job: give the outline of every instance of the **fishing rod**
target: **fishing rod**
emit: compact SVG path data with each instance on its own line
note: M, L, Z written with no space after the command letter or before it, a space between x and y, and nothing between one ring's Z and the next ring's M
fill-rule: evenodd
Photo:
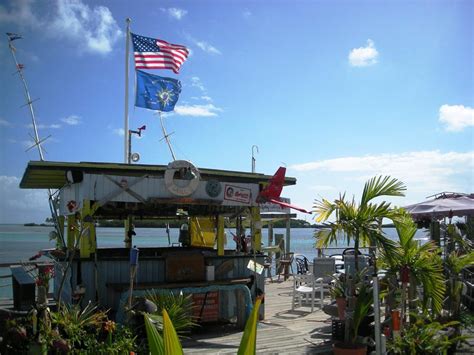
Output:
M40 139L33 104L33 102L37 100L32 100L25 77L23 73L24 65L19 63L16 56L16 49L13 44L14 40L22 39L22 36L14 33L5 33L8 37L8 44L20 79L23 85L26 102L26 106L28 106L31 118L34 134L31 138L33 139L34 143L28 150L36 147L39 155L40 161L44 161L44 156L42 143L51 136L49 136L43 139ZM63 246L65 246L64 233L59 227L58 216L54 201L54 194L51 189L47 189L48 195L49 207L54 223L55 228Z

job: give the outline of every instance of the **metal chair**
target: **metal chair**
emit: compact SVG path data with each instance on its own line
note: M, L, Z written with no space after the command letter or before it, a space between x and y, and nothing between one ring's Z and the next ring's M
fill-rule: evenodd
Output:
M289 276L289 271L291 268L291 274L293 274L293 270L292 266L294 258L294 254L295 253L291 252L289 253L283 254L278 261L278 281L280 280L280 276L283 272L284 278L284 280L287 280Z
M295 304L297 301L300 308L302 305L302 298L304 297L306 302L311 301L311 312L315 311L314 310L314 302L316 297L318 297L320 301L320 309L323 305L324 289L321 281L317 282L312 274L295 274L294 277L293 289L292 306L292 310L296 309L295 308Z
M295 260L297 270L297 274L305 274L309 272L310 272L310 264L308 259L304 255L300 254L296 254L294 258Z

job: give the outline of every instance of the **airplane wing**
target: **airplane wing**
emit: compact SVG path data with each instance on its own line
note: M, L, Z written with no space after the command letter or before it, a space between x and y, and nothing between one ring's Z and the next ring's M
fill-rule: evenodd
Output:
M273 199L268 199L267 202L273 203L281 206L297 210L301 212L311 214L311 212L299 207L283 202L279 200Z

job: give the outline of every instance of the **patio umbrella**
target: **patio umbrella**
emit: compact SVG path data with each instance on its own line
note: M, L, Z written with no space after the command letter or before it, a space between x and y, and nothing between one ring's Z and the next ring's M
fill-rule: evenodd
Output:
M461 217L466 216L474 216L474 194L441 193L443 194L438 195L433 199L403 207L416 219L452 217L455 216Z

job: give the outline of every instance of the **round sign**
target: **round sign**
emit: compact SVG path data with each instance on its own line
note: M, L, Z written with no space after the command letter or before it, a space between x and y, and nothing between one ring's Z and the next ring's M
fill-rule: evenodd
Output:
M218 196L221 192L222 191L222 187L219 181L215 180L209 180L206 184L206 192L209 196L214 198Z
M191 162L183 160L176 160L170 163L169 163L165 172L164 179L165 185L169 192L177 196L188 196L192 194L197 188L199 184L200 178L200 174L198 170Z

